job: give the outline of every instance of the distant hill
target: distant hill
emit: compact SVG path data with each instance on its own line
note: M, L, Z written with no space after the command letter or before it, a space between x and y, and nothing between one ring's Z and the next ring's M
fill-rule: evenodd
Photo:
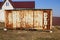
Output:
M53 17L53 18L52 22L54 26L57 26L55 25L60 26L60 17Z

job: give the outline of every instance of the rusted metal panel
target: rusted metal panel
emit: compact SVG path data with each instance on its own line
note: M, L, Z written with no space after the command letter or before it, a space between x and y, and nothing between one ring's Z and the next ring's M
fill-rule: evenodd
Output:
M25 24L26 28L33 28L33 11L31 10L25 10L25 14L24 12L25 16L24 14Z
M13 28L12 17L11 11L7 11L6 13L5 11L5 19L6 17L5 22L5 26L8 28Z
M43 12L43 11L36 10L35 12L34 10L34 28L41 29L43 29L42 24L43 26L42 22L43 24L43 14L42 16Z
M33 10L29 9L31 10L6 10L5 13L5 17L6 21L5 19L6 23L5 21L6 28L14 28L12 29L17 28L27 28L30 29L28 28L35 29L43 29L50 30L52 25L52 10L41 10L35 9L37 10L31 9Z

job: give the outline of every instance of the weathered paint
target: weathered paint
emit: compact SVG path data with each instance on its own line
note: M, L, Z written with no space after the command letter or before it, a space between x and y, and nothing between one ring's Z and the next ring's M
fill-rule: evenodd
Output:
M29 28L34 29L43 29L47 30L45 29L50 30L52 26L52 10L50 9L28 9L30 10L27 9L25 10L6 10L5 13L6 17L5 15L5 22L6 28L13 28L11 29L20 28L26 28L31 29Z

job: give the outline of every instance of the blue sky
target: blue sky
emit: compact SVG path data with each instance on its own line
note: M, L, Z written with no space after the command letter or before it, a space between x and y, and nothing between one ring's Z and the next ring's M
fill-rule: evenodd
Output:
M35 1L35 8L38 9L53 9L53 16L57 16L60 17L60 0L32 0ZM33 1L31 0L12 0L15 1ZM0 0L0 1L4 1L2 0Z

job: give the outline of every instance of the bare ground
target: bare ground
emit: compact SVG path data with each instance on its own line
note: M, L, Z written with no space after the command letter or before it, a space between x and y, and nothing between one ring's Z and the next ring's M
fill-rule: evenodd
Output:
M0 40L60 40L60 27L59 29L60 25L59 27L54 27L52 31L54 31L52 33L44 31L31 31L19 30L9 30L5 31L1 29L0 30ZM3 25L2 24L2 26L3 26Z

